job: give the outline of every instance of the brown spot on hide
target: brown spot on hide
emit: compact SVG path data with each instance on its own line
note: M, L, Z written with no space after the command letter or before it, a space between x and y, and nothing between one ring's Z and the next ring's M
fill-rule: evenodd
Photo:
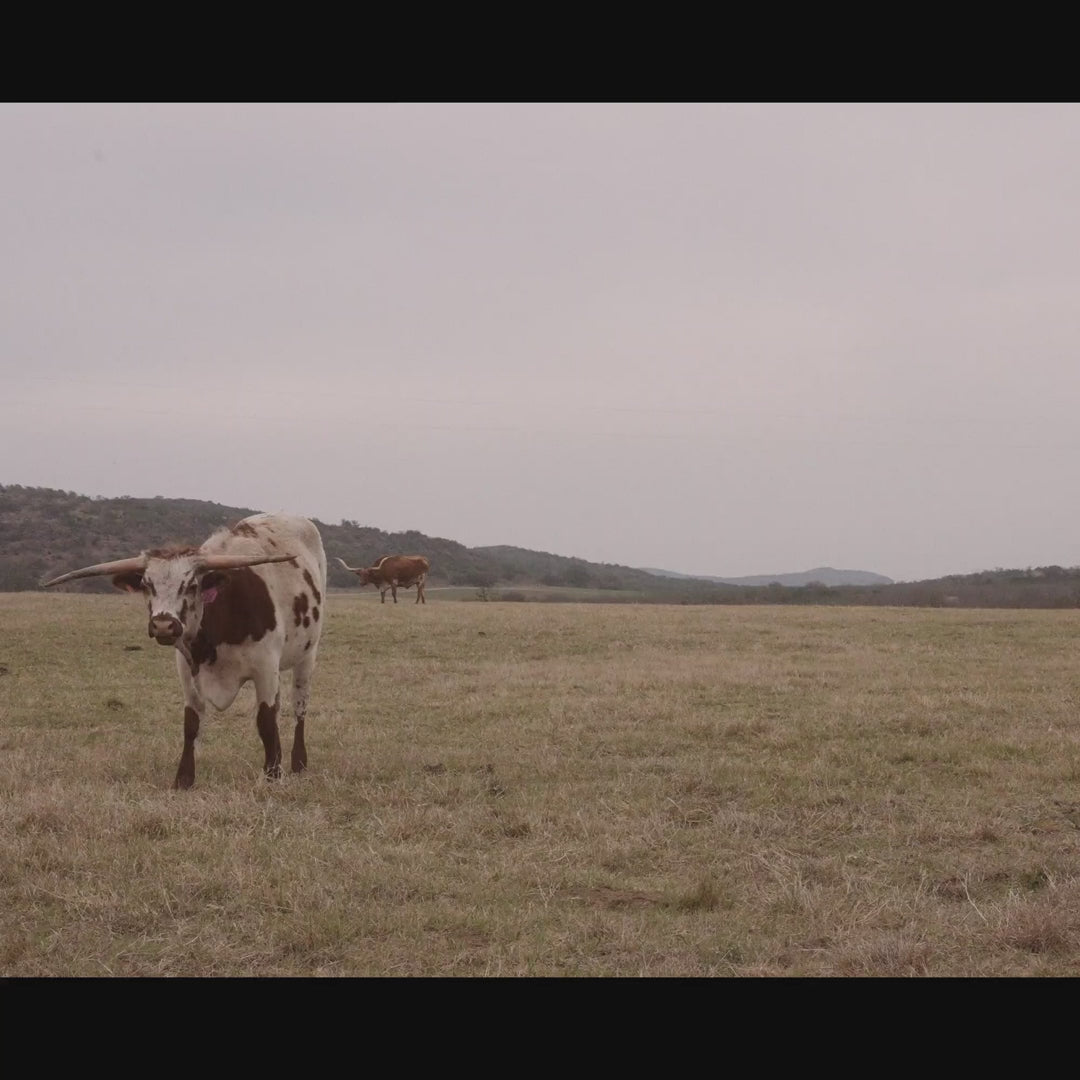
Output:
M304 650L305 652L311 649L311 641L308 641L305 645Z
M306 568L303 572L303 576L313 595L315 604L321 603L322 599L322 595L309 571Z
M245 519L230 526L230 530L234 535L250 537L254 537L258 535L256 529L249 523Z
M205 664L212 665L217 659L216 647L206 636L201 627L190 645L192 674L197 674L200 667Z
M312 613L312 619L317 622L319 620L320 612L318 606L313 606Z
M199 583L201 589L207 590L222 586L226 580L226 575L224 571L215 570L204 574Z
M309 603L308 597L306 593L301 593L294 598L293 605L295 623L298 627L302 624L307 625L309 621L307 614Z
M215 663L217 646L224 644L240 644L248 640L258 641L277 626L272 600L265 581L248 566L224 573L215 602L205 606L200 628L191 646L192 658L196 665Z

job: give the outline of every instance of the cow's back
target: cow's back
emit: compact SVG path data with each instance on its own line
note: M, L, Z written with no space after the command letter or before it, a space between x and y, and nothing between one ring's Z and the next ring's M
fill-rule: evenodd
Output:
M293 554L295 560L253 566L249 570L265 580L274 611L275 623L274 637L281 650L280 669L288 670L317 647L325 617L327 566L321 535L310 519L295 515L262 513L251 516L214 534L202 547L209 554L259 554L274 555Z
M430 565L427 559L421 556L399 556L387 556L379 564L380 577L385 581L397 580L401 583L411 583L428 571Z

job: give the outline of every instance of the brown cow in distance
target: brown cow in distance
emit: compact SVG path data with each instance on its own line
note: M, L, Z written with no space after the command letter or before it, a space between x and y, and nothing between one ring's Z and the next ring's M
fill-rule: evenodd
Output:
M417 590L416 603L426 603L424 588L427 574L430 568L429 560L422 556L395 555L383 557L376 565L369 567L351 567L338 557L337 560L345 569L358 575L361 585L374 584L379 589L382 603L385 603L385 595L388 590L392 593L394 603L397 603L397 587L409 588L415 585Z

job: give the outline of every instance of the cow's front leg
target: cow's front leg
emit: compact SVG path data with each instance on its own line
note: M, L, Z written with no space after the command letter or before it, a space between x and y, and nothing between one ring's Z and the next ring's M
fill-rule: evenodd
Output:
M178 667L185 699L184 720L184 744L174 783L174 789L189 789L194 785L195 771L194 744L199 732L202 714L205 709L205 704L191 676L187 661L182 655L178 654Z
M392 581L391 586L391 590L394 604L398 604L397 593L397 583Z
M187 704L184 711L184 743L181 757L174 782L174 789L189 789L194 785L195 771L194 746L195 740L198 734L201 720L200 713L193 707Z
M264 772L268 778L275 779L280 777L281 747L277 722L280 702L278 671L274 670L273 676L255 680L258 706L257 719L257 728L265 751Z

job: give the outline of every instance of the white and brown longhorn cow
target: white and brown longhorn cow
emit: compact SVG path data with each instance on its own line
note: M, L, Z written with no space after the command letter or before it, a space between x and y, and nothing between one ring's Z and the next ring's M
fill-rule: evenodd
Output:
M325 617L327 561L318 528L306 518L280 514L257 514L212 534L200 547L179 547L145 550L136 557L81 568L43 583L46 588L85 577L110 575L118 590L144 593L149 609L148 635L162 645L173 646L184 699L184 743L174 787L191 788L195 774L194 744L207 703L222 712L230 706L244 683L253 681L257 700L257 728L265 750L264 770L268 777L280 777L281 747L277 723L280 703L280 673L292 669L295 728L291 756L293 773L307 767L304 727L310 683Z
M424 588L427 574L430 568L429 560L422 556L384 556L372 567L350 567L340 557L336 560L347 570L358 575L361 586L374 583L380 591L381 602L385 604L385 595L388 590L392 592L393 600L397 604L397 587L409 588L415 585L417 589L416 603L426 603Z

